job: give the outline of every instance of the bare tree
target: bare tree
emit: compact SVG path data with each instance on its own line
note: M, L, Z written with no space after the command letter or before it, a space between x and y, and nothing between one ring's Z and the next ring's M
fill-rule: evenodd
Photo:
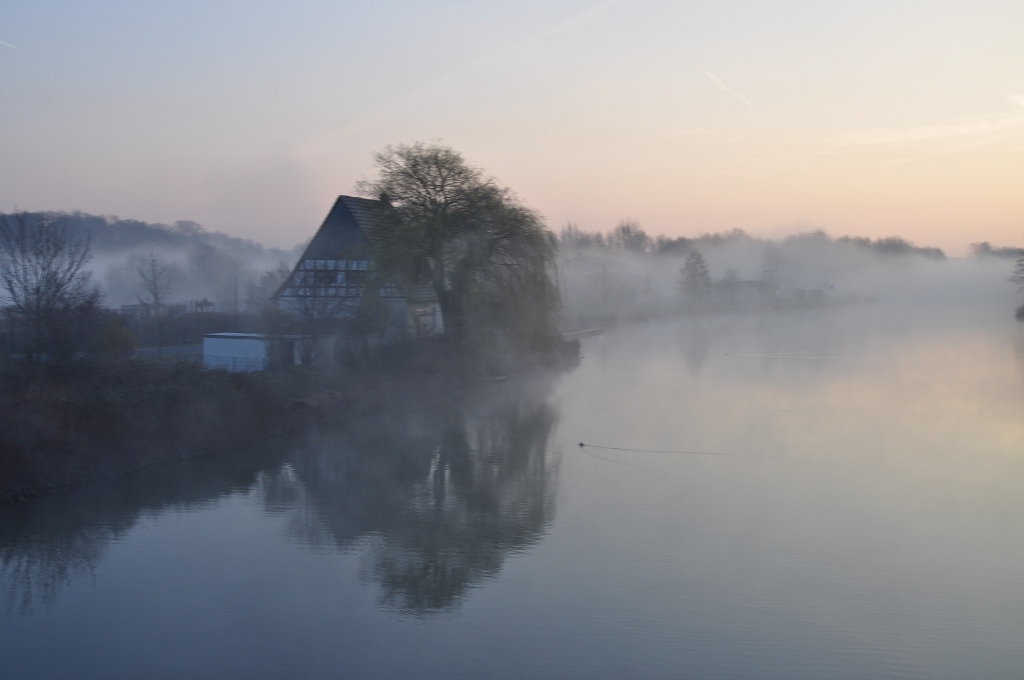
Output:
M632 252L643 253L650 251L654 241L641 227L638 221L625 219L608 235L607 242L609 246Z
M138 274L143 295L139 298L141 303L150 306L157 333L158 356L162 355L163 330L167 315L167 304L176 279L174 271L158 256L152 252L136 262L136 270Z
M99 293L89 282L90 274L82 269L90 258L90 243L88 238L83 241L72 240L64 227L50 219L40 219L31 225L25 214L0 218L0 283L11 314L28 329L31 340L30 357L39 362L51 351L58 337L68 335L60 332L66 319L82 307L99 305ZM62 354L73 355L75 350L64 342L60 342Z

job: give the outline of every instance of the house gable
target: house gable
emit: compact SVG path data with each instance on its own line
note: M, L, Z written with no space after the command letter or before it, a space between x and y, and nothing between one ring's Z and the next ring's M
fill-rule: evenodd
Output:
M277 301L302 298L360 298L365 287L375 275L375 265L372 259L372 249L368 234L372 221L372 212L380 202L349 196L340 196L284 283L272 297ZM385 282L379 292L382 298L400 298L403 294L393 282Z
M373 284L375 296L386 305L392 318L390 337L435 335L444 331L438 298L430 285L420 284L404 290L392 280L378 278L371 240L374 212L381 204L377 201L347 196L340 196L287 278L271 298L283 309L305 317L320 318L352 318L358 308L368 285Z

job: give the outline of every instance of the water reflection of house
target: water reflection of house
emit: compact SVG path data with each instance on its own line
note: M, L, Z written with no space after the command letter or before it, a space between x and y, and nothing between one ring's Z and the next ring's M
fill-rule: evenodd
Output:
M426 336L440 334L443 329L439 300L429 285L402 285L391 279L380 276L373 258L371 241L373 213L381 204L377 201L347 196L340 196L287 279L272 297L280 309L306 320L317 321L328 319L352 321L371 294L383 311L380 332L385 342L393 342L409 336Z

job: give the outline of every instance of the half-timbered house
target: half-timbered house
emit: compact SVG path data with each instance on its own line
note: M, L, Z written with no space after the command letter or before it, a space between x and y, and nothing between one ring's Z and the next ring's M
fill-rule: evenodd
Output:
M439 301L429 285L403 286L388 278L379 277L373 256L371 224L377 201L348 196L340 196L298 261L290 275L272 297L281 310L309 320L350 320L355 317L365 296L372 295L387 315L381 341L389 343L408 337L436 335L443 331Z

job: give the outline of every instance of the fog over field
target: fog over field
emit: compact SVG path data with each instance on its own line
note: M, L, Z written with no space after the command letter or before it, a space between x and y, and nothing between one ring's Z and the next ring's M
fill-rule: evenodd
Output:
M254 298L265 294L260 284L262 273L279 269L282 263L291 267L301 250L302 243L291 250L268 248L250 240L207 231L194 222L180 221L171 225L153 224L110 216L98 216L76 213L22 213L29 221L52 220L67 231L68 238L79 241L89 239L91 258L86 266L104 296L105 305L115 307L139 303L142 296L138 269L143 259L154 253L168 269L172 279L170 302L206 299L214 303L216 311L234 311L236 292L240 311L246 311ZM16 216L0 214L0 220L13 221Z

